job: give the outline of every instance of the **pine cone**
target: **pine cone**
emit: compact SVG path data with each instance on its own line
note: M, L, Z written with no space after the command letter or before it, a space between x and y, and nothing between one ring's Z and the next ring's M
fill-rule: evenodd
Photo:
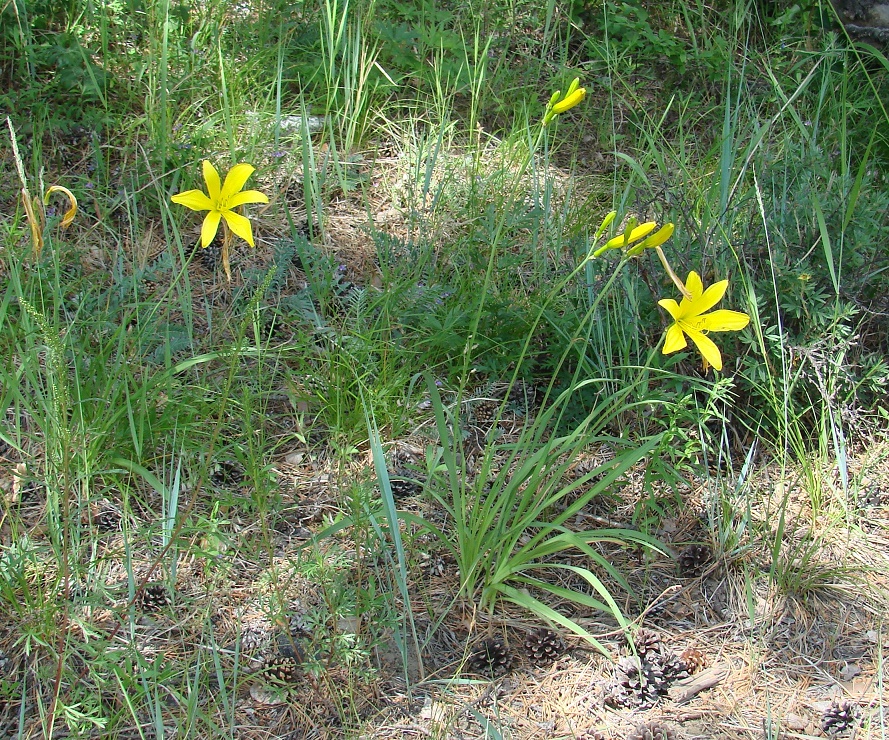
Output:
M663 666L655 662L643 661L635 656L625 656L620 659L615 669L615 681L624 691L626 698L624 705L645 708L652 706L658 701L659 697L667 692L669 682L664 673Z
M448 559L437 553L419 552L417 556L417 561L420 568L427 577L442 577L448 572Z
M504 674L509 671L512 665L512 656L506 643L500 638L485 639L478 647L473 650L468 659L467 664L469 672L482 675L497 676Z
M701 650L693 647L687 647L681 654L680 658L684 664L689 675L692 675L696 673L707 665L707 658Z
M671 725L659 720L651 720L640 725L632 732L627 736L627 740L677 740L677 735L676 731Z
M222 246L223 238L221 230L207 247L196 246L195 250L198 261L209 271L214 271L220 264L222 260Z
M565 643L559 634L546 628L541 627L533 630L527 634L524 643L524 648L532 665L541 666L548 665L558 658L566 649Z
M665 677L669 683L689 677L689 672L686 663L678 656L672 655L662 660L662 664Z
M517 381L509 391L508 399L510 403L514 405L521 411L525 413L535 405L537 400L537 390L534 386L523 381Z
M411 471L405 468L397 468L390 473L390 486L394 498L399 499L409 496L415 496L421 494L423 489L423 484L418 480L416 475Z
M139 599L141 607L144 611L155 611L163 608L171 603L170 596L164 583L148 583L141 592Z
M660 657L663 653L663 648L660 636L656 631L640 628L636 632L633 636L633 643L635 646L635 654L642 659L651 659L652 656ZM628 654L633 654L627 634L624 638L625 649Z
M210 480L216 487L235 486L240 485L244 479L244 470L239 464L229 461L220 461L211 468L210 476Z
M862 481L862 485L856 497L858 505L863 508L872 507L879 507L883 504L884 500L889 500L889 496L882 490L880 486L874 483L870 483L866 484Z
M122 518L119 512L113 509L103 509L96 514L94 518L96 527L101 531L112 531L120 529Z
M490 426L496 418L500 409L500 402L493 399L481 399L473 404L472 409L472 416L475 423L481 425Z
M21 481L21 483L16 491L17 501L21 504L31 504L36 502L39 498L41 487L37 481L33 480Z
M0 649L0 680L9 677L13 671L13 662L6 652Z
M821 724L822 730L833 735L838 734L854 726L856 720L857 708L855 704L848 700L833 700L831 706L824 712Z
M275 655L266 659L264 669L263 669L270 681L281 684L292 683L296 681L300 674L300 665L296 657L292 656Z
M680 575L687 577L699 577L712 558L712 552L708 546L699 544L692 544L681 552L679 556L679 567Z
M577 740L607 740L607 735L602 730L595 728L586 728L577 735Z

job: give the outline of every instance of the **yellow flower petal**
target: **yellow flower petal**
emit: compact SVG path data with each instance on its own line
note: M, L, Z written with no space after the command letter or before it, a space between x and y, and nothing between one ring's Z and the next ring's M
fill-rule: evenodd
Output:
M703 284L701 278L695 271L691 271L686 281L686 287L692 295L693 299L699 297L703 294Z
M220 198L225 202L227 207L232 207L228 200L241 190L250 176L256 170L251 164L241 163L234 166L228 173L221 191Z
M216 203L219 199L221 190L219 174L213 165L207 160L202 161L203 176L208 189L208 194L210 199Z
M724 280L713 284L706 289L702 294L698 295L693 292L694 297L693 304L693 313L699 315L707 311L718 303L724 295L728 287L728 280Z
M661 299L657 303L666 310L671 316L675 320L680 317L680 307L674 299Z
M656 232L644 240L638 247L642 249L652 248L663 244L671 237L674 231L675 227L673 223L667 223Z
M722 363L721 354L715 343L702 333L690 327L686 326L684 328L688 336L694 343L705 360L718 371L722 369Z
M228 208L234 208L243 204L256 203L268 203L270 199L264 194L255 190L250 190L239 192L227 199Z
M251 247L255 247L252 231L251 223L249 219L239 214L229 211L225 211L221 214L225 218L226 222L233 233L246 241Z
M192 210L199 211L213 209L213 203L205 193L199 190L191 190L171 196L171 202L178 204L183 205Z
M622 233L609 240L603 247L603 251L608 249L617 248L621 248L643 238L656 228L656 222L647 222L634 228L628 233Z
M694 343L703 358L705 373L711 365L717 372L723 368L720 350L706 333L741 330L749 324L750 318L746 313L722 309L705 313L723 298L728 288L728 280L716 282L705 290L700 276L696 272L690 271L685 288L691 294L691 298L684 297L678 305L673 299L663 299L658 302L674 319L675 323L668 328L665 336L663 353L668 354L687 346L686 336Z
M221 216L220 212L215 210L211 210L204 219L201 231L201 242L203 247L207 247L213 240L217 232Z
M701 316L697 328L701 330L718 332L735 331L745 328L749 323L750 319L748 315L742 312L720 309L705 315Z
M687 347L687 343L682 330L679 325L674 323L666 331L663 350L663 354L670 354Z
M244 163L237 164L227 173L224 184L220 184L219 173L207 159L201 163L208 193L197 190L192 190L172 196L171 200L175 203L183 205L193 210L204 210L209 211L203 222L201 232L201 243L205 247L211 243L217 233L220 220L224 218L231 232L247 241L250 246L255 246L249 219L234 211L237 207L250 203L269 203L268 196L256 190L242 191L243 186L255 169L252 165ZM227 266L225 249L228 243L227 239L224 246L223 265Z

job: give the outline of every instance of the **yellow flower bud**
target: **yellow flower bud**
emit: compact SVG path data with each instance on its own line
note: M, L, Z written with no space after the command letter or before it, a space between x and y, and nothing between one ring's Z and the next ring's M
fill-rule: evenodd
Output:
M645 249L658 247L668 240L672 236L675 227L673 223L666 223L663 227L640 243L633 246L628 252L628 256L639 256Z
M561 91L557 91L551 96L544 115L543 122L544 126L548 125L556 116L569 110L579 104L584 98L586 94L585 88L579 87L580 83L580 78L575 78L571 83L564 98L561 95Z
M586 92L586 88L578 88L552 107L552 112L554 115L558 115L567 111L579 104L585 98Z

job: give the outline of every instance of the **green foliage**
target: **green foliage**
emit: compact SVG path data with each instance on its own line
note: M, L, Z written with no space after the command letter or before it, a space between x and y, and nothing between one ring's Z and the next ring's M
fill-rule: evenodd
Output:
M607 652L583 627L547 605L544 594L610 613L624 626L625 622L613 596L596 571L602 572L629 591L624 578L593 545L605 542L624 544L631 542L657 549L657 542L640 532L626 529L572 530L566 523L589 503L607 491L629 469L652 453L660 440L657 436L638 444L601 435L609 419L621 412L628 394L605 398L582 423L565 436L546 438L545 434L571 391L566 392L524 429L518 443L501 446L488 445L475 482L468 481L461 444L450 431L459 427L459 417L447 411L432 379L426 378L441 444L431 465L434 475L430 492L449 516L444 529L411 515L406 518L428 529L452 552L461 573L460 593L486 610L493 610L499 600L511 601L543 618L565 626ZM563 479L577 454L593 440L610 445L614 458L570 483ZM572 574L590 588L569 589L557 585L545 574L565 571ZM574 550L584 553L595 568L580 567L559 561L559 555ZM502 454L506 461L495 466L495 460Z

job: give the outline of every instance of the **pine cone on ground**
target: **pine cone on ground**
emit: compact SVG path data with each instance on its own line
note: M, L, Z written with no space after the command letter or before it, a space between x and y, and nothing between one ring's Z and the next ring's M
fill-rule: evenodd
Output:
M879 507L883 504L884 500L889 500L889 496L882 490L880 486L874 483L870 483L866 485L863 483L857 494L856 499L859 507L863 508L872 507Z
M525 413L535 405L537 400L537 390L534 386L523 381L517 381L510 390L508 396L509 402L514 405L521 411Z
M712 560L712 552L708 546L699 544L693 544L683 550L679 555L679 569L680 575L687 577L697 577L701 575L705 567Z
M544 666L548 665L558 658L566 649L565 643L559 634L549 629L541 627L533 630L527 634L524 643L524 648L531 663L536 666Z
M14 488L16 495L16 500L21 504L31 504L36 502L39 498L41 487L36 480L23 481L17 489Z
M389 474L390 480L390 486L394 498L399 499L409 496L415 496L421 494L423 489L423 484L417 479L417 475L405 468L397 468Z
M149 583L142 589L139 599L139 603L144 611L155 611L163 608L171 603L170 597L166 587L163 583Z
M680 658L684 664L689 675L692 675L696 673L707 665L707 659L704 653L699 649L692 647L687 647L681 654Z
M635 653L641 659L649 659L653 656L659 657L663 655L663 648L660 636L657 632L643 628L639 628L633 636L632 642L635 647ZM627 635L624 635L625 650L629 654L634 654Z
M209 478L211 482L218 487L233 486L240 485L244 479L244 470L239 464L229 461L220 461L212 467Z
M468 659L467 666L470 673L492 676L502 675L509 671L512 666L512 656L506 642L500 638L491 638L485 640L473 650Z
M5 678L12 674L13 666L13 660L2 650L0 650L0 679Z
M107 508L97 512L94 518L96 527L101 531L114 531L120 529L122 518L119 512L113 509Z
M689 677L689 672L685 662L678 656L672 655L661 659L661 663L663 667L664 675L669 683Z
M596 728L587 728L580 731L575 740L607 740L608 736L601 730Z
M288 656L276 655L266 659L264 668L263 669L270 681L281 684L292 683L298 679L301 671L299 662L295 656Z
M473 403L472 410L472 415L473 421L477 424L487 426L492 425L498 414L500 409L500 402L493 399L482 399Z
M208 271L213 272L221 264L222 258L222 247L223 237L220 231L207 247L198 246L195 248L196 258Z
M615 686L623 690L614 693L623 706L632 706L644 708L653 706L662 695L666 694L669 682L661 665L655 662L643 661L635 656L625 656L620 659L615 668Z
M857 712L857 708L856 704L848 700L833 700L832 704L823 714L821 725L822 730L833 735L841 733L855 725Z
M437 578L442 577L448 572L448 561L441 555L437 553L419 552L417 556L417 561L420 568L427 577L433 577Z
M658 720L651 720L640 725L632 732L627 736L627 740L677 740L677 734L675 728L665 722Z

